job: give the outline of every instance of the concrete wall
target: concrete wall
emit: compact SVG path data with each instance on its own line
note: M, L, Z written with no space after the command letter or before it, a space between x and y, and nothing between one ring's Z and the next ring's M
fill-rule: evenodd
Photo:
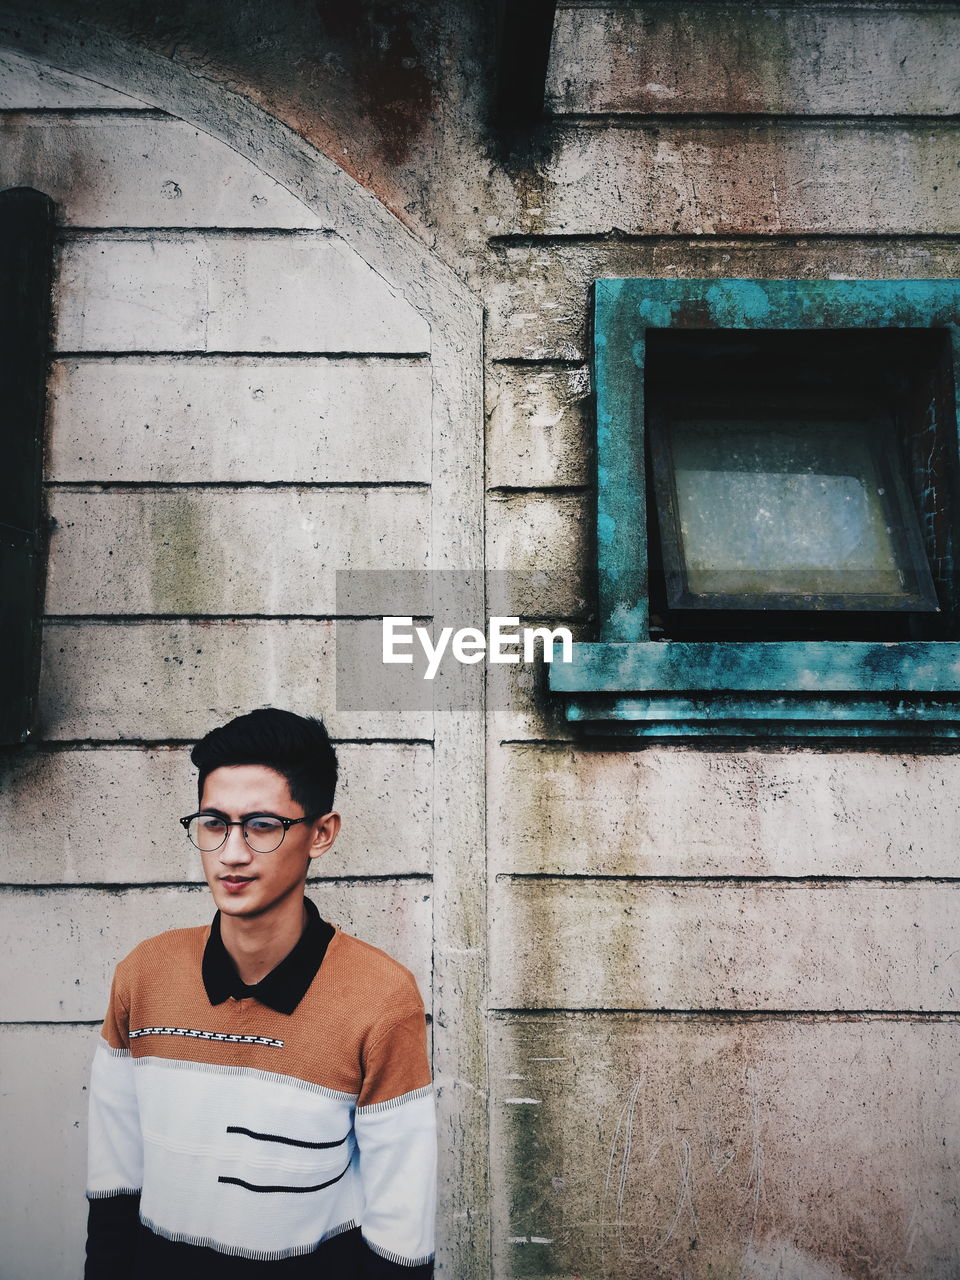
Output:
M479 311L466 290L417 246L377 203L331 166L310 172L312 204L286 185L223 138L244 123L215 100L189 121L157 108L159 98L182 110L189 97L161 69L152 90L142 68L130 93L9 51L0 58L0 184L35 186L54 197L59 224L45 475L50 534L38 746L3 754L0 918L14 969L0 999L4 1131L9 1150L23 1153L3 1175L0 1275L17 1280L76 1280L83 1268L85 1083L114 964L142 937L213 915L200 867L175 820L196 801L188 744L214 724L253 705L274 704L324 716L341 752L343 836L309 888L326 918L390 951L414 971L434 1019L435 1064L445 1125L446 1218L464 1180L450 1135L464 1122L455 1082L482 1093L441 1026L469 1027L458 1007L474 958L448 897L470 874L470 850L483 851L480 719L468 708L456 734L424 713L337 711L334 650L339 624L334 576L338 567L426 569L450 556L468 568L480 525ZM467 1242L446 1235L440 1248L451 1267ZM435 872L437 847L465 853ZM265 140L255 125L244 129L259 157ZM115 75L135 81L137 71L120 58ZM457 777L456 809L445 778Z
M952 1200L960 1152L960 1119L953 1101L958 1037L956 904L958 758L856 751L627 749L580 741L544 688L534 686L492 708L488 781L494 1273L497 1277L880 1279L955 1275L960 1257L960 1219ZM558 11L546 94L554 121L541 132L535 164L520 169L499 212L487 285L488 549L515 566L542 560L536 542L547 537L567 571L544 615L572 618L590 634L591 525L590 286L596 276L955 276L960 265L955 181L960 158L955 121L960 21L956 6L565 4Z
M59 324L70 335L51 380L51 507L56 513L46 671L48 745L8 777L17 831L53 830L45 853L3 858L9 918L38 977L30 1005L3 1015L19 1099L71 1099L43 1114L47 1132L79 1169L81 1063L109 953L204 901L153 826L135 842L166 870L132 874L110 801L121 785L139 786L159 824L186 783L182 745L215 715L261 698L329 700L330 570L345 553L376 564L370 526L386 529L395 563L470 564L483 530L487 567L551 571L522 606L531 621L568 619L577 637L594 634L590 287L597 276L954 277L959 274L957 87L960 5L915 3L563 3L558 9L547 86L548 122L510 150L486 125L492 48L484 3L367 7L352 47L295 6L211 6L208 27L167 6L149 21L120 0L88 0L82 13L134 43L137 55L102 34L79 49L54 25L0 24L8 42L41 56L42 70L21 67L8 107L57 109L8 121L23 173L41 158L78 209L64 233ZM956 1074L960 978L955 921L958 763L955 754L747 747L733 751L584 743L537 672L499 671L487 684L485 815L477 801L476 716L425 725L359 717L338 725L358 816L329 900L366 934L427 963L422 889L432 893L436 1059L445 1109L442 1275L659 1280L948 1280L960 1256ZM362 305L345 354L299 279L320 261ZM16 1207L44 1194L72 1207L78 1175L32 1154L27 1193L16 1178L5 1198ZM227 511L285 524L283 554L260 547L254 573ZM484 301L486 434L470 408L481 367L472 307L440 256ZM410 236L332 178L321 152L334 156L406 222ZM387 890L369 880L398 797L412 816L392 841ZM29 948L33 921L48 903L64 969ZM147 181L125 184L121 120L137 125ZM215 404L236 437L203 426L206 452L195 458L196 404ZM307 141L296 143L245 101L265 102ZM68 1258L81 1212L68 1220L47 1256ZM295 288L281 306L256 281L280 273ZM238 155L256 164L243 179L267 206L237 197ZM319 437L300 430L305 405L326 405ZM131 279L164 283L147 315ZM376 448L352 445L369 412L378 419ZM321 532L330 557L313 561L306 523ZM312 224L265 181L268 175L317 217ZM76 0L49 0L40 9L77 16ZM248 38L250 12L264 29L262 56ZM282 338L287 305L301 309L293 338ZM485 445L485 507L473 481ZM80 129L97 125L99 142L85 152ZM161 89L162 68L193 68ZM215 585L222 618L204 613ZM265 614L242 607L256 589ZM24 1071L24 1045L43 1066Z

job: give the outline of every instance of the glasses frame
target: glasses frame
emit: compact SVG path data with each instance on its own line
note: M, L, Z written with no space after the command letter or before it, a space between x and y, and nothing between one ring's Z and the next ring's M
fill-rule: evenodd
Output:
M199 811L179 819L193 847L202 853L214 853L225 844L229 836L230 827L239 826L244 843L253 853L272 853L281 847L289 828L294 825L313 821L319 814L307 815L297 818L289 818L266 811L250 813L238 820L231 821L221 818L225 825L224 836L217 845L209 849L201 849L190 836L189 825L195 818L204 817L220 818L219 814L206 811ZM253 819L268 817L282 823L283 833L278 844L269 850L256 849L250 842L244 829L247 822Z

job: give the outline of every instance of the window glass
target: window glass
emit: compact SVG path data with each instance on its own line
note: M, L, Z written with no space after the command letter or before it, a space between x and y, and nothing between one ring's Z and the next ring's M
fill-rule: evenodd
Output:
M881 456L891 447L890 429L875 421L814 420L774 421L764 418L751 422L741 418L674 418L666 421L666 456L672 475L665 478L676 498L672 513L660 507L661 520L675 518L675 531L662 530L664 545L675 546L670 604L682 608L684 594L702 607L729 607L741 596L743 606L798 607L850 607L852 596L876 607L936 608L936 598L928 567L922 557L916 514L901 483L884 474L891 464Z

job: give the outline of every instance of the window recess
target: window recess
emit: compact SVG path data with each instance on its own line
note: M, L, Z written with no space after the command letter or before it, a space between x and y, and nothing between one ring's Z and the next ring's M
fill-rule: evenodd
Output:
M53 242L55 223L53 202L45 195L28 187L0 190L0 401L4 407L3 464L0 468L0 575L3 592L3 614L0 644L0 745L27 742L35 726L40 660L40 630L45 546L42 503L42 469L45 390L48 365Z
M551 666L551 687L565 695L567 716L590 732L653 738L953 738L960 734L960 608L956 565L960 500L956 398L960 281L602 280L596 283L598 642L575 644L573 663Z

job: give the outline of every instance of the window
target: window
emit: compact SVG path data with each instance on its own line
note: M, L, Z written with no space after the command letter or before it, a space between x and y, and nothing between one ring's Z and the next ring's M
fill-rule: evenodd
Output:
M0 653L0 743L14 744L26 741L33 729L39 674L40 615L43 574L42 497L42 443L49 334L54 206L48 197L27 187L0 191L0 399L4 410L3 465L0 474L0 573L3 585L3 623Z
M648 737L952 738L960 733L960 613L955 565L960 501L955 383L960 281L601 280L596 285L599 643L577 644L572 664L552 666L551 686L567 695L567 715L590 731Z
M941 611L930 562L941 564L931 520L925 545L918 513L933 476L932 456L923 443L949 345L945 331L882 330L825 332L651 331L646 340L645 405L650 507L657 519L648 522L652 634L705 635L747 630L753 637L834 633L896 639L913 631L930 632L926 617L890 618L891 614L933 615ZM940 474L938 491L945 501L950 478ZM941 405L932 416L940 423L949 415Z

